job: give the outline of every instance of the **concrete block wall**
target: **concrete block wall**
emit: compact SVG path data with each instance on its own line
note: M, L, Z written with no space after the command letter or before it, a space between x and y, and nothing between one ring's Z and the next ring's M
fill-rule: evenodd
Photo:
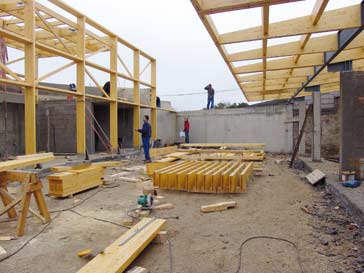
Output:
M6 149L8 155L13 155L24 154L25 149L24 132L24 105L19 103L7 103L7 141L5 141L5 132L4 109L4 105L2 102L0 105L0 156L4 155Z
M177 113L173 112L169 112L161 110L157 110L157 138L162 140L162 145L170 145L176 142L176 131ZM150 110L146 109L142 109L141 112L141 119L140 124L142 124L142 120L144 115L149 115L150 118Z
M48 151L48 140L50 149L49 151L57 153L76 153L76 104L75 100L52 100L48 101L40 101L37 106L37 151ZM94 145L94 136L87 121L86 122L86 134L87 148L89 153L95 153ZM92 110L91 103L87 103L87 107ZM49 115L49 122L48 124L47 110Z
M190 142L201 143L267 143L266 150L270 152L279 153L287 153L292 152L293 142L292 123L287 123L286 120L292 120L293 114L292 105L282 105L260 106L236 109L210 110L181 112L177 114L177 128L176 135L178 136L179 132L183 130L184 118L188 116L190 123ZM182 142L184 139L178 139Z

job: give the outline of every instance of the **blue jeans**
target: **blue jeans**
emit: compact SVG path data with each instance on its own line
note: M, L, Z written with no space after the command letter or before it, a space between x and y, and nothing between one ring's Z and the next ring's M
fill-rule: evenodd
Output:
M151 160L149 152L150 146L150 137L142 137L143 147L145 158L145 160Z
M214 97L212 96L213 97L208 97L207 108L207 110L215 108L214 107Z
M183 132L185 132L185 143L189 143L189 131L187 130Z

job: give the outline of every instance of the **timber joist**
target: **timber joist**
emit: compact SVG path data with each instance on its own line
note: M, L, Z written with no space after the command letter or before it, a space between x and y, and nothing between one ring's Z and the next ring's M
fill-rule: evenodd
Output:
M151 122L153 139L157 138L156 75L156 59L140 49L113 33L90 18L74 9L60 0L49 0L43 5L34 0L7 0L0 2L0 37L4 38L7 47L24 52L23 57L0 64L0 70L6 75L0 79L1 84L9 84L23 88L25 111L25 150L26 154L36 153L36 104L39 91L70 96L76 99L76 124L77 154L85 154L86 148L86 99L102 101L109 105L110 123L108 135L110 136L110 145L115 152L118 147L118 104L133 106L135 117L132 129L139 129L140 108L146 108L151 109ZM62 77L62 72L75 65L76 75L76 91L65 88L51 87L41 83L55 75ZM120 86L117 85L119 77L128 81L133 85L133 97L131 101L119 99ZM64 65L57 67L43 75L38 75L40 64L40 58L45 64L51 56L68 63ZM147 86L150 90L151 103L143 106L140 101L140 85ZM104 83L97 79L97 72L108 74L110 89L107 94L103 89ZM91 79L99 94L87 94L85 84L87 77ZM140 143L139 133L133 130L134 145L139 149ZM95 60L89 59L98 54L107 54L108 57ZM140 76L149 69L150 76L146 82ZM140 67L140 62L147 62L146 68ZM123 57L119 55L119 49L123 49ZM125 59L132 59L131 63L126 63ZM10 66L16 62L18 66ZM174 110L162 109L167 112ZM23 62L24 72L22 66L19 62Z
M363 31L364 27L364 7L363 3L331 10L326 10L329 0L316 0L311 13L296 18L270 23L270 6L277 4L289 5L289 2L300 2L293 0L270 0L266 1L260 0L191 0L194 7L242 91L248 101L258 101L272 99L279 99L310 95L305 88L315 85L321 85L321 92L328 92L339 91L340 80L337 74L329 72L327 68L334 63L341 72L348 69L362 70L364 43ZM254 27L219 34L211 14L234 11L260 7L262 16L261 25ZM261 47L242 51L230 52L225 45L236 43L242 44L253 41L261 41ZM268 45L271 39L281 38L297 36L296 40L278 44ZM252 64L239 65L235 62L259 60ZM312 36L317 33L321 33L321 36ZM324 76L325 80L320 77Z
M185 191L190 192L213 193L239 193L247 191L247 185L253 170L254 162L245 162L235 161L229 162L225 161L221 162L213 161L183 161L167 167L154 171L153 176L153 182L154 186L163 189Z

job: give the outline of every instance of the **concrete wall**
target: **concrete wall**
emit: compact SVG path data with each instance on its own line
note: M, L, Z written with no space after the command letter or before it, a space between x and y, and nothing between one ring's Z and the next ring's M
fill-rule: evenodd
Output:
M280 153L288 153L292 151L293 142L292 123L285 122L292 119L292 105L283 105L261 106L237 109L211 110L194 111L186 112L181 112L177 114L177 129L176 134L183 130L184 117L188 117L190 122L190 142L209 143L267 143L266 150L271 152Z
M162 145L170 145L176 142L176 120L177 114L174 112L170 112L161 110L157 110L157 139L161 139L162 141ZM150 118L150 110L148 109L142 109L141 112L141 119L140 124L142 124L142 120L144 115L149 115Z
M52 100L48 101L39 101L37 108L37 151L49 151L57 153L76 153L76 104L75 100ZM93 153L95 151L94 146L94 138L90 126L86 120L86 134L87 148L89 153ZM87 103L87 107L92 111L91 103Z
M364 180L364 102L364 72L360 71L355 72L344 72L340 74L341 94L341 101L340 122L341 126L340 151L340 171L356 171L356 179L360 180Z

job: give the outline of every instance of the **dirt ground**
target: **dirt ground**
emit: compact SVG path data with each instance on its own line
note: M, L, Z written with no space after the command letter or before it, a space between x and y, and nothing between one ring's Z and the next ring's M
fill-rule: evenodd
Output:
M166 228L171 240L173 273L233 273L237 272L239 257L239 247L242 242L252 236L272 236L287 239L296 244L299 250L299 255L306 273L350 272L363 272L363 246L361 230L352 223L350 218L322 188L313 188L300 178L302 174L289 169L285 163L275 164L275 158L267 157L263 176L255 177L250 181L247 193L230 195L196 194L161 190L157 193L163 197L162 202L170 202L175 205L175 209L153 212L152 216L170 218L178 215L179 219L168 219ZM0 262L0 273L34 273L45 272L60 273L77 272L87 261L78 257L76 252L89 248L101 250L125 232L126 228L114 224L121 224L123 218L128 210L136 207L136 200L144 184L119 181L116 186L91 190L66 199L56 199L47 197L47 203L51 211L56 211L80 204L71 211L57 212L52 213L54 220L39 236L35 238L19 252L5 261ZM240 272L251 273L301 273L294 246L284 242L260 239L248 242L242 250ZM165 273L170 272L169 248L167 244L150 244L132 264L148 268L153 273ZM26 236L17 240L0 242L0 244L8 253L12 253L40 231L42 226L36 218L29 218ZM238 207L222 212L204 214L200 213L200 206L227 200L237 200ZM15 222L6 222L6 216L0 216L0 236L15 234ZM120 172L120 169L114 168L109 173ZM99 219L112 222L103 222Z

